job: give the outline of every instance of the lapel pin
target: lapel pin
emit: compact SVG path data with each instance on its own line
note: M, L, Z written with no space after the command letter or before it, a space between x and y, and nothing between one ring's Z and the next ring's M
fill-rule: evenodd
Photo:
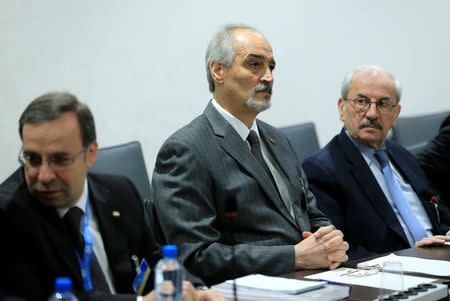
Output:
M118 218L120 217L120 212L118 211L113 211L112 214L113 217Z
M272 138L270 137L268 138L271 143L274 144L275 144L275 140Z

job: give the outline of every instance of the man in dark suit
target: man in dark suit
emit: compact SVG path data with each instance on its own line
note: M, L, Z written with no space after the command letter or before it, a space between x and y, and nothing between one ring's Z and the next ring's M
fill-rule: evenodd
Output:
M207 283L212 284L247 274L258 273L275 275L310 268L335 268L342 262L347 260L346 251L348 245L343 240L342 233L334 229L327 218L316 208L314 195L310 192L302 169L286 137L273 127L256 119L257 114L270 106L275 62L270 44L262 34L247 26L226 25L212 38L206 53L207 76L213 97L202 114L170 137L160 149L153 174L153 186L155 193L157 211L167 240L180 246L181 259L186 268Z
M0 239L2 243L0 250L0 291L4 294L16 295L29 300L46 300L53 290L55 277L66 276L72 279L74 291L81 300L155 300L155 294L151 293L137 298L131 286L136 275L134 258L145 259L152 268L159 258L156 245L150 237L151 229L141 201L134 185L124 177L88 174L88 168L95 162L97 146L94 119L89 109L69 93L49 93L36 98L26 109L19 120L19 131L23 144L20 154L20 160L23 166L0 185ZM185 291L193 297L198 295L189 283ZM153 285L150 279L145 292L149 292Z
M433 140L429 142L422 152L419 153L418 160L426 175L436 189L440 191L443 202L450 205L450 150L450 115L448 115L441 125L439 133ZM450 217L447 217L447 222L450 218Z
M317 153L306 159L303 164L311 189L316 196L319 208L328 215L335 225L342 230L350 245L349 257L353 259L392 251L409 247L443 243L450 240L448 236L431 236L435 234L443 234L443 229L439 223L434 206L429 201L429 184L414 157L400 145L386 139L388 132L395 124L400 111L401 92L398 81L390 74L375 66L363 66L349 73L344 79L338 105L340 117L344 124L342 131Z

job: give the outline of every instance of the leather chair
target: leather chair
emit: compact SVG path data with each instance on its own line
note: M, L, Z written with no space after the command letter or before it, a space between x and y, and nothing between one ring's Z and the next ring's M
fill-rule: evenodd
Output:
M300 163L307 157L320 149L319 143L314 123L312 122L308 122L295 125L284 127L279 128L288 138Z
M402 145L412 153L416 155L422 150L424 146L438 134L440 126L443 121L450 113L450 111L448 111L409 117L399 117L397 124L392 130L392 135L391 139Z
M137 141L132 141L132 142L104 148L100 148L97 153L97 158L95 164L90 168L90 172L108 174L120 175L128 177L136 187L142 200L152 196L151 187L140 143Z

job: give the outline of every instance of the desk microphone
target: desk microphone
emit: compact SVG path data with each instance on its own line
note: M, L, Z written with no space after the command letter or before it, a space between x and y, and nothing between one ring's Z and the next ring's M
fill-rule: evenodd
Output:
M238 211L236 199L232 198L227 201L225 211L225 217L229 226L231 226L232 221L237 217L238 213ZM233 231L231 231L230 234L231 239L232 243L231 249L232 255L232 270L234 273L236 269L235 248L234 242L233 239ZM236 279L234 276L233 281L233 299L234 301L238 301L237 294Z
M422 191L422 194L428 202L434 205L437 210L448 218L450 219L450 211L447 207L442 204L442 201L439 195L433 193L431 190L426 189Z

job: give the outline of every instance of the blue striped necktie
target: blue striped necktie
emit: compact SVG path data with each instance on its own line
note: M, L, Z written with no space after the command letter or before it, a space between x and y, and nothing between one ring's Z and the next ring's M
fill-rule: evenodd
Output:
M375 157L381 165L384 177L386 181L389 191L400 214L407 226L415 241L416 242L428 236L423 226L419 221L410 207L404 193L402 191L398 182L394 177L391 167L389 163L389 159L386 150L379 150L374 153Z

